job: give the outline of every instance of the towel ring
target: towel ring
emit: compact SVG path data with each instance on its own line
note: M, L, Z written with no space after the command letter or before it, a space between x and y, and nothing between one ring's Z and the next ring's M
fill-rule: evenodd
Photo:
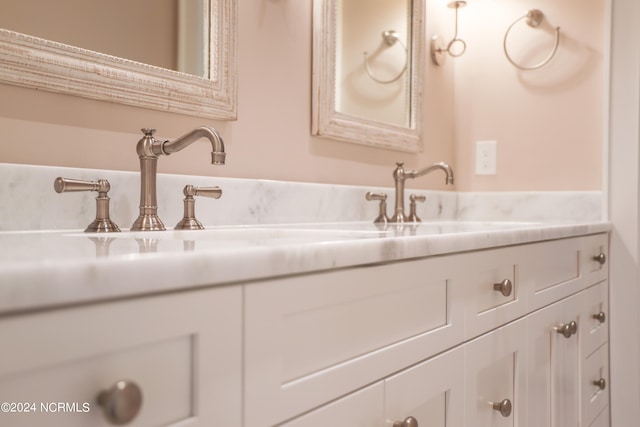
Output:
M404 73L407 68L408 62L408 51L406 45L403 44L399 37L397 31L392 30L382 32L382 36L385 44L390 47L393 46L397 42L402 46L405 52L405 61L404 65L402 69L397 76L389 80L381 80L374 76L370 68L368 61L368 54L365 50L364 55L364 63L367 74L375 81L382 84L389 84L394 82L398 80Z
M535 9L527 11L523 16L520 17L509 26L505 34L503 44L504 53L511 64L521 70L536 70L548 64L558 50L560 37L560 27L556 27L555 32L555 42L552 50L546 59L536 65L530 66L523 66L516 63L510 56L507 49L507 38L511 29L521 20L526 19L526 24L533 28L537 28L542 22L544 18L544 14L540 10Z

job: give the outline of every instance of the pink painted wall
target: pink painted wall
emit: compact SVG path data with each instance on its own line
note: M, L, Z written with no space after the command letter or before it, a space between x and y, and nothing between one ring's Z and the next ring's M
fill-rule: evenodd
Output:
M460 34L468 43L467 53L455 61L455 81L456 165L458 172L458 189L470 191L523 190L599 190L602 182L603 96L605 85L604 76L605 0L540 0L526 4L509 0L485 0L481 2L469 1L468 6L460 11ZM545 22L537 29L529 28L522 19L510 31L507 43L509 54L519 65L530 66L541 63L552 50L555 38L554 28L560 26L559 49L549 64L535 71L520 71L508 62L503 51L503 42L506 30L517 18L523 15L526 7L540 9L545 15ZM497 174L493 176L475 175L475 143L479 140L497 140Z
M539 88L526 82L501 58L501 41L495 38L521 10L507 6L504 0L498 19L474 23L479 14L496 14L497 0L473 2L461 12L461 34L470 44L466 55L439 68L428 63L425 69L424 104L424 152L417 155L310 137L312 1L260 0L239 2L239 119L235 122L219 122L113 104L0 84L0 162L125 170L138 170L135 148L142 127L157 127L159 137L173 138L199 125L213 125L224 135L228 155L225 167L209 165L209 147L203 142L159 161L160 172L359 185L391 186L394 163L401 160L411 169L444 159L456 168L458 190L600 189L600 136L602 80L601 75L601 25L574 12L577 3L570 0L571 11L545 0L543 9L580 47L586 32L594 36L596 70L569 75L565 80ZM498 140L498 175L491 178L476 178L471 167L472 143L477 138ZM453 31L452 12L441 0L427 1L427 37L437 32L447 37ZM445 189L443 176L434 174L408 184L411 188ZM498 96L508 99L494 104ZM582 2L592 6L596 0Z

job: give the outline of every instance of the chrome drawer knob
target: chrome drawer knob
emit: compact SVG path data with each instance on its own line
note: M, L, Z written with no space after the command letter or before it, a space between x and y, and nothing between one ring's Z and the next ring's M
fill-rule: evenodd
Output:
M403 421L396 421L393 423L393 427L418 427L418 423L417 419L411 416L409 416Z
M593 257L593 260L596 261L602 265L604 265L606 262L606 257L604 253L600 253L599 255Z
M117 425L124 425L132 421L138 414L142 406L142 392L139 386L135 382L127 380L120 380L107 390L101 391L97 398L97 402L102 408L106 419L110 424Z
M599 388L599 389L604 390L606 387L606 380L603 378L601 378L598 380L593 381L593 384Z
M498 283L495 283L493 287L494 290L500 292L503 296L507 297L511 295L513 289L513 285L511 281L508 279L506 279Z
M566 338L570 338L573 334L577 333L577 323L574 321L569 322L569 323L561 325L560 326L556 328L556 332L563 335Z
M601 323L604 323L606 320L606 316L604 312L599 312L598 314L594 314L593 317L593 318L597 320Z
M505 399L500 402L497 402L493 403L493 409L497 411L504 417L508 417L511 415L512 409L512 404L510 400L509 399Z

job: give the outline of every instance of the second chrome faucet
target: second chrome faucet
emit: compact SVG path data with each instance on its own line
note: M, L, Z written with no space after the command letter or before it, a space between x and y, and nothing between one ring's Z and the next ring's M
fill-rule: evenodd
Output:
M222 138L216 130L210 127L202 126L174 140L159 140L154 137L155 129L142 129L144 136L138 143L136 149L140 160L141 182L140 205L140 214L131 227L131 231L153 231L166 230L158 215L156 184L157 174L157 163L159 156L168 155L182 150L196 141L202 138L208 139L212 146L212 153L211 164L225 165L225 150Z

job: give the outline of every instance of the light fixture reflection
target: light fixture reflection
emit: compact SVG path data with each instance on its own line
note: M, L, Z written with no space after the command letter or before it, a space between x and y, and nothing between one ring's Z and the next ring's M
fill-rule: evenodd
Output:
M431 57L434 64L441 65L444 60L444 54L447 53L453 57L459 57L466 51L466 43L458 37L458 11L461 7L465 7L467 3L465 0L456 0L448 3L448 7L455 9L455 28L454 37L445 45L438 35L434 35L431 40Z

